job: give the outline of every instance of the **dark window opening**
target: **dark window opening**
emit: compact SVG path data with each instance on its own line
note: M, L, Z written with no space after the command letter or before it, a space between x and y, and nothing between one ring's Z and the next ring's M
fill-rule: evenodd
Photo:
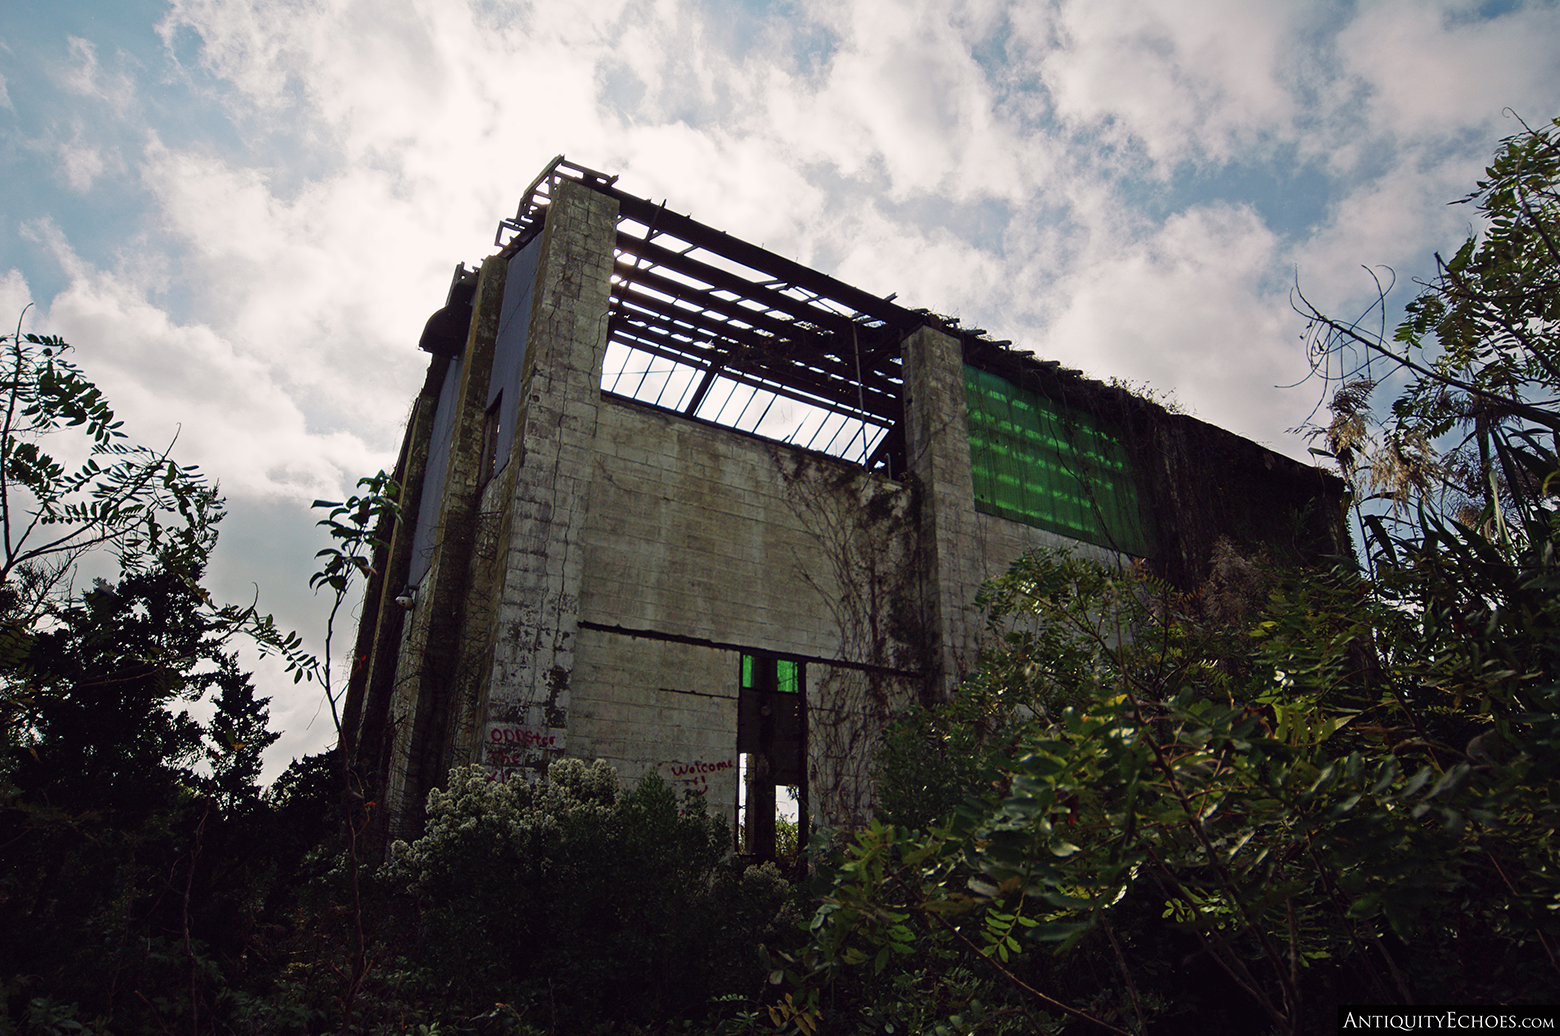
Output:
M500 437L500 417L502 405L502 391L500 391L486 411L483 421L478 486L485 485L500 466L497 462L498 445Z
M809 816L806 775L806 717L805 664L760 654L742 654L738 700L738 746L742 774L738 803L740 846L744 854L767 860L779 857L781 823L789 823L787 800L795 798L795 842L798 852L806 845Z

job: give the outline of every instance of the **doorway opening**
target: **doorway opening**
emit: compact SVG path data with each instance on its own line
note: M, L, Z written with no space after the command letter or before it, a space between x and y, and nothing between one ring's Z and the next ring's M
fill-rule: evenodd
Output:
M806 846L809 814L806 775L806 713L805 662L757 653L741 655L738 701L738 750L740 773L738 795L739 851L762 860L777 860L793 848L786 828L793 824L795 854Z

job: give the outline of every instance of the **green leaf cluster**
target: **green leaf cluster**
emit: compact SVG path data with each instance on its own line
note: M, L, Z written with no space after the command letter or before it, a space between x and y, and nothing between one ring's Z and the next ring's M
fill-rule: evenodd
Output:
M1008 622L1015 601L1038 626L1013 632L951 704L900 721L931 753L885 756L885 785L947 779L935 749L965 757L958 805L918 827L875 824L848 845L813 921L814 939L792 981L819 995L865 966L878 973L919 942L984 961L1013 988L1028 988L1019 1001L1057 1021L1077 1011L1133 1032L1176 1010L1202 1010L1210 997L1166 981L1177 970L1122 948L1155 944L1214 963L1229 992L1248 998L1278 1031L1299 1032L1331 1023L1312 1003L1341 993L1384 1003L1436 996L1505 1001L1553 987L1560 866L1553 843L1560 705L1551 677L1512 670L1495 621L1486 649L1444 650L1441 624L1348 570L1275 573L1269 597L1237 631L1211 629L1195 596L1176 594L1138 572L1114 573L1064 555L1037 553L1022 558L987 594L994 622ZM1102 1005L1068 973L1083 959L1111 968L1113 999ZM1051 665L1055 639L1070 643Z
M154 563L177 573L202 565L215 539L215 526L223 514L218 495L196 468L172 462L169 449L157 450L130 442L102 392L65 356L71 347L58 337L18 332L0 338L5 363L0 373L0 534L3 538L0 578L12 582L20 569L60 569L91 549L111 550L123 572L137 572ZM85 459L72 468L50 447L59 441L67 455L85 453ZM59 440L68 431L80 438ZM36 608L36 599L19 603Z
M254 930L281 917L310 834L260 799L260 753L278 737L268 730L266 704L239 669L229 644L241 635L306 674L317 668L296 634L281 631L254 607L217 603L199 584L224 511L215 487L196 469L130 440L102 392L68 359L69 345L59 338L22 332L0 337L0 846L0 1031L213 1031L259 1017L282 1018L297 1002L267 1013L255 993L272 975L239 992L230 985L263 942ZM112 580L79 578L79 564L91 556L118 569Z
M49 627L37 632L19 665L28 675L29 694L0 790L0 931L0 992L0 1032L25 999L28 1014L73 1019L74 1003L88 1028L139 1032L211 1017L223 974L217 960L243 951L245 937L259 912L277 865L258 785L261 752L279 736L267 729L267 706L223 646L221 631L201 613L198 595L186 579L155 570L100 584L55 611Z
M701 1019L713 997L754 998L760 993L765 973L758 944L792 941L799 917L788 909L789 887L772 864L743 868L730 861L731 835L723 821L706 813L703 798L692 794L680 802L672 789L653 772L627 790L604 761L559 760L537 784L495 781L482 767L456 768L445 789L429 795L426 833L414 842L395 842L385 880L417 903L417 959L454 1004L498 1000L528 1006L527 1020L559 1032Z
M358 492L342 502L315 500L311 506L328 512L317 524L329 531L333 545L316 552L316 558L323 559L322 567L310 577L310 588L327 587L337 594L344 593L353 575L369 575L372 552L390 546L383 537L400 515L399 499L400 487L391 476L381 470L374 475L360 478L357 483Z
M1209 586L1186 593L1135 569L1114 572L1057 552L1026 555L981 595L999 646L946 705L905 714L885 737L880 785L885 816L842 850L812 923L813 939L785 974L793 999L824 1024L862 991L913 987L961 962L1005 983L1001 1009L1033 1012L1032 1031L1076 1017L1111 1031L1173 1031L1179 1016L1195 1016L1203 1029L1331 1032L1331 1003L1512 1003L1541 999L1560 986L1560 864L1555 837L1560 797L1560 321L1560 121L1509 137L1470 196L1485 224L1422 288L1391 336L1305 308L1318 372L1338 380L1330 424L1313 430L1352 484L1365 564L1282 571L1226 542L1215 549ZM1379 383L1401 386L1381 420L1369 402ZM1234 597L1217 588L1220 570L1247 572Z

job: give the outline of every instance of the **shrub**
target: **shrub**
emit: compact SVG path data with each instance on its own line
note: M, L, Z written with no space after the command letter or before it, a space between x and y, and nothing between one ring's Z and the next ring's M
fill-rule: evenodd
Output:
M429 796L427 834L413 843L395 842L387 879L412 897L418 909L415 957L454 1001L478 1007L502 1000L523 1006L529 1019L575 1032L592 1025L695 1017L715 996L760 993L765 973L757 945L795 930L795 916L785 913L788 886L772 866L740 870L728 863L731 835L695 795L679 804L673 791L654 773L626 793L609 764L564 760L553 763L544 782L495 783L477 766L452 770L447 789Z

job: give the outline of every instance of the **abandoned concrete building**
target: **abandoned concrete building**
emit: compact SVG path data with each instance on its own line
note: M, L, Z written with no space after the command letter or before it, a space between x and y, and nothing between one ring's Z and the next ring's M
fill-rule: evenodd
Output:
M345 718L346 741L379 801L391 838L419 831L424 798L457 764L483 764L499 779L523 777L561 756L609 760L628 782L652 772L706 800L744 833L744 849L763 856L773 851L777 789L791 789L804 820L846 825L871 815L873 740L896 708L946 697L978 659L984 630L976 592L1027 548L1062 545L1116 564L1138 558L1178 586L1199 585L1218 536L1292 557L1345 551L1335 479L1244 439L993 340L981 330L873 295L618 189L616 179L558 158L535 180L478 270L458 268L445 306L430 319L420 347L432 354L426 382L411 411L397 469L403 510L377 560L364 606Z

